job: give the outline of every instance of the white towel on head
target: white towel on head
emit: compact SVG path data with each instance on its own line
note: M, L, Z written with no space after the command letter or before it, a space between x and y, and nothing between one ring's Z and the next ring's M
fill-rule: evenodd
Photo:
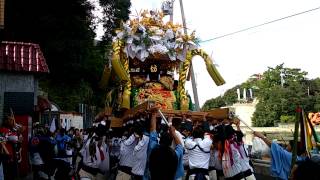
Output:
M50 132L52 133L56 131L55 119L53 119L50 126Z

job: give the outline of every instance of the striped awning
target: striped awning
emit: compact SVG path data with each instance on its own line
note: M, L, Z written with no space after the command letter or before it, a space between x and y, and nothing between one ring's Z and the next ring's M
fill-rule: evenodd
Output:
M46 61L42 53L38 44L18 42L13 42L3 41L0 45L0 71L12 71L19 72L42 73L48 73L49 71Z

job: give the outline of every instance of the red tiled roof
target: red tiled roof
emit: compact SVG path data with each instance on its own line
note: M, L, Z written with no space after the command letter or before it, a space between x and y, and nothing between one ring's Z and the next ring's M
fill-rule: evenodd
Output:
M2 41L0 45L0 71L11 71L20 72L43 73L48 73L49 71L46 61L42 53L38 44L18 42L14 42Z

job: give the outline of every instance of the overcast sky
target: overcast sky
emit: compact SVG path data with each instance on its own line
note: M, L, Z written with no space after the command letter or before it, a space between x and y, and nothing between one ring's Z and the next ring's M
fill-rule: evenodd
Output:
M320 77L320 10L314 11L270 24L254 29L201 44L201 47L210 55L212 54L214 63L218 64L218 70L226 81L225 85L218 87L215 85L206 71L205 65L201 58L196 58L193 62L195 69L200 105L209 99L220 95L226 90L247 80L249 76L255 73L261 73L271 66L272 67L285 62L286 67L299 68L309 73L308 78ZM196 34L202 41L266 22L318 7L320 6L320 0L210 0L184 0L183 2L189 31L196 30ZM160 9L162 0L131 0L132 4L131 10L134 15L142 9ZM174 21L181 22L179 0L175 0ZM192 95L191 86L189 82L186 87Z

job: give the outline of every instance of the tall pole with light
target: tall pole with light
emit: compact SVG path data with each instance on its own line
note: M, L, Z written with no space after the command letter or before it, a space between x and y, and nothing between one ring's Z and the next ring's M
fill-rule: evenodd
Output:
M170 20L173 24L173 15L174 5L173 7L174 3L175 0L171 0L171 9Z
M280 78L281 82L281 87L283 87L285 82L284 77L285 76L284 71L282 68L280 71L280 76L281 80Z
M200 107L198 95L196 84L196 79L193 68L192 63L190 63L190 66L189 73L191 77L191 80L193 92L195 105L195 110L198 111L200 110ZM170 21L173 22L173 4L175 0L167 0L169 1L164 1L162 5L162 10L165 12L172 13L167 15L170 15ZM183 1L181 0L179 0L181 13L182 20L184 32L185 35L187 35L187 30L185 13L184 12ZM184 46L184 53L186 53L186 50ZM168 6L172 8L169 10L168 11Z

